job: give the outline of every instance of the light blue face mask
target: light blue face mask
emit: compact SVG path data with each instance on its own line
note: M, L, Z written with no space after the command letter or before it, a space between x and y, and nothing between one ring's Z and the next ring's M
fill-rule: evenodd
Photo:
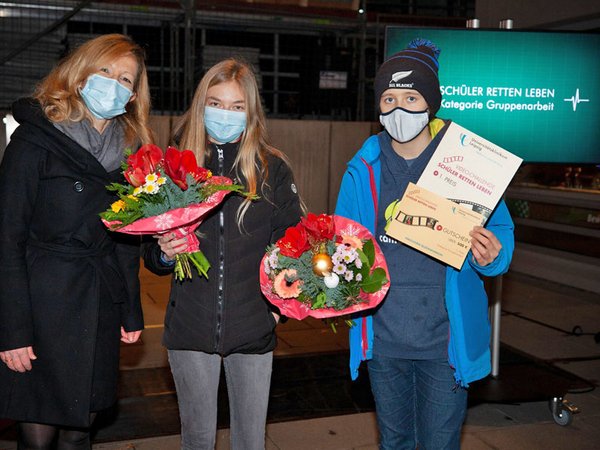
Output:
M206 106L204 112L204 119L206 131L211 138L218 143L226 143L234 141L238 139L245 129L246 125L246 113L239 111L232 111Z
M380 122L393 139L401 143L405 143L410 141L417 137L429 123L429 114L427 110L423 111L412 111L399 107L397 107L392 110L384 114L380 114Z
M97 74L91 74L88 78L84 87L80 93L87 107L94 116L99 119L111 119L126 112L125 107L129 101L132 95L131 91L114 79L105 77Z

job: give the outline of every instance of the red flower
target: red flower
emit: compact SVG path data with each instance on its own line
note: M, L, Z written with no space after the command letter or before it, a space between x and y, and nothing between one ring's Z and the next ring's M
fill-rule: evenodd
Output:
M306 251L310 249L311 247L308 241L308 237L304 227L301 223L293 227L291 227L286 230L284 237L278 240L276 244L279 248L282 255L294 258L298 258L300 256Z
M163 156L163 152L158 146L151 144L145 144L137 152L129 156L127 160L128 168L124 171L124 175L127 180L132 186L137 187L144 184L146 175L154 173Z
M332 215L322 214L318 216L312 213L309 213L306 218L301 219L301 223L306 230L311 245L314 246L320 243L333 239L335 232L335 228Z
M198 182L206 181L211 175L210 171L204 168L198 166L194 153L189 150L180 151L173 147L168 147L165 154L165 164L164 168L166 173L182 190L186 190L188 187L186 179L188 174L189 174Z

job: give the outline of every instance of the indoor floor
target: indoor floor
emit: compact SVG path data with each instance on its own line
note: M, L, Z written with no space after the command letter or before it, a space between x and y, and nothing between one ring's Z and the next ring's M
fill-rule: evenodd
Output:
M600 331L600 295L536 279L517 273L510 273L503 278L500 367L499 377L472 384L467 420L463 430L462 449L598 449L600 444L600 389L596 389L600 383L600 345L593 336ZM303 321L290 320L277 327L279 341L275 355L267 431L266 448L287 450L300 449L377 449L377 437L373 400L369 388L367 371L362 367L358 381L350 381L347 366L347 332L344 325L339 325L337 334L319 320L308 319ZM163 317L169 289L169 280L142 271L142 290L146 326L141 343L122 347L122 373L118 407L100 419L94 434L94 449L113 450L121 449L160 450L178 449L180 444L176 397L164 349L160 344ZM563 396L580 410L567 427L556 424L549 409L549 400L555 396ZM217 450L228 449L228 413L225 387L222 382L218 422ZM14 423L0 420L0 449L16 449Z

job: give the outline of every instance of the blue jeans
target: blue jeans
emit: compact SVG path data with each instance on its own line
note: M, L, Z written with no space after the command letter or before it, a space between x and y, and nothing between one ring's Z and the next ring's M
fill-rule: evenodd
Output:
M467 389L456 387L453 372L446 360L408 360L375 355L368 363L368 370L372 391L375 399L377 420L380 436L380 450L416 449L417 443L419 450L459 449L461 428L466 414L467 398Z
M273 356L272 352L260 355L234 354L223 357L217 354L209 354L197 351L169 350L168 356L176 387L181 421L181 448L187 450L214 450L217 422L217 396L222 361L224 366L229 400L230 418L230 437L232 450L265 450L265 430Z

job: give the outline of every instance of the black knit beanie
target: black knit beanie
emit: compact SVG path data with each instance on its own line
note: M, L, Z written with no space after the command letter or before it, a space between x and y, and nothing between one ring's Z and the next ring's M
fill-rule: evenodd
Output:
M394 88L414 89L422 95L428 104L431 117L435 116L441 105L441 95L438 74L438 58L440 51L435 44L428 40L418 38L410 42L407 48L393 55L382 64L376 75L374 85L376 106L378 110L381 96L386 89Z

